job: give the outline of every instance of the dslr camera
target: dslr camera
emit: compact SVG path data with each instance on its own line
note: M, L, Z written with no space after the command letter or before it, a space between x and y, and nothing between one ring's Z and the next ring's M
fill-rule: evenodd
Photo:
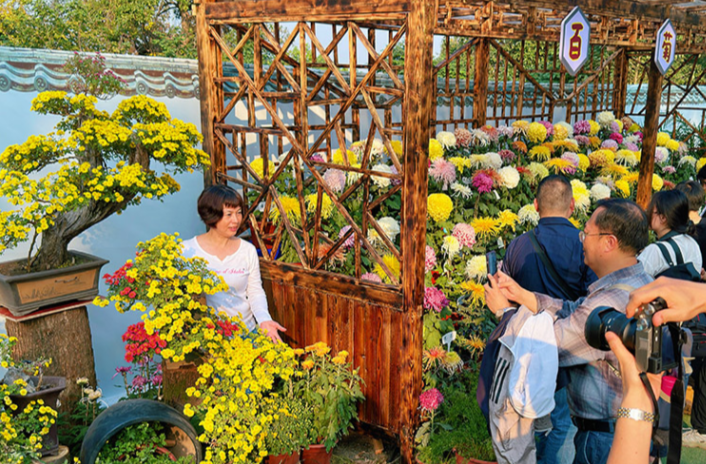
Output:
M598 307L589 315L585 327L585 336L588 343L591 347L604 351L611 350L605 338L606 332L612 332L618 335L627 349L635 355L638 368L642 371L650 373L659 373L677 366L677 361L674 351L671 334L667 326L655 327L652 322L652 317L656 312L668 307L662 298L658 298L640 307L633 318L628 318L622 313L611 307L603 306Z

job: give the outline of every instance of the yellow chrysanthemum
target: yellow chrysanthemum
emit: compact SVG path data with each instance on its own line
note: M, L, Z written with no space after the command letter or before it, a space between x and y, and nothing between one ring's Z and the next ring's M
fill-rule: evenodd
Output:
M532 176L531 183L536 183L540 181L549 175L549 171L543 164L534 162L528 166L528 170L529 170Z
M402 156L403 152L403 145L401 141L396 140L392 140L390 143L391 145L393 150L397 156ZM386 154L387 152L387 148L385 148Z
M458 170L460 174L463 174L465 168L470 168L471 166L471 159L464 157L453 157L448 160L458 169Z
M565 140L568 136L569 134L568 130L564 125L560 124L556 124L555 123L554 128L553 140L557 141L561 141Z
M330 217L333 211L334 207L333 203L331 199L325 192L322 196L321 215L322 218L327 219ZM317 196L316 192L306 196L307 208L307 212L311 213L315 213L317 206Z
M551 156L551 150L547 147L542 145L538 145L529 150L529 156L539 161L543 161L548 160Z
M579 150L578 144L575 141L571 140L560 140L562 141L557 141L553 143L555 149L557 149L567 151L575 152Z
M663 179L658 175L657 174L653 174L652 185L653 190L655 191L659 191L663 188L664 183Z
M341 149L339 148L334 151L332 155L332 163L340 165L345 165L344 157ZM346 150L347 157L348 159L348 163L351 165L358 162L357 156L354 152L350 150Z
M250 165L258 176L258 177L262 178L264 175L264 163L262 158L258 157L253 160ZM275 171L275 166L274 162L270 161L268 163L268 176L272 176Z
M385 254L382 258L383 262L396 278L399 279L400 273L401 268L400 263L394 255L389 254ZM376 264L373 270L373 272L379 276L384 282L389 283L390 280L387 274L383 268L380 264Z
M479 217L471 221L471 226L475 229L476 237L482 240L494 237L501 231L501 225L500 220L489 217Z
M429 139L429 160L433 162L435 159L442 158L444 154L444 150L442 144L438 140L434 139Z
M635 172L628 172L621 180L625 181L629 184L633 184L637 182L639 178L639 173Z
M580 220L574 217L570 217L569 220L577 229L582 229L583 227L583 226Z
M527 135L530 141L534 143L541 143L545 141L547 135L547 131L546 127L542 124L534 122L529 125L529 127L527 131Z
M678 150L680 145L679 141L678 141L671 139L665 144L666 148L667 148L672 151L676 151Z
M515 213L508 209L499 213L498 220L502 228L508 227L512 228L513 232L515 231L515 227L518 221L519 221L519 217Z
M590 162L589 157L583 154L578 154L579 160L579 164L578 166L581 171L585 172L590 166Z
M609 175L615 178L621 177L625 175L629 172L627 168L623 166L619 165L615 163L608 163L601 169L601 174L605 175Z
M624 127L624 126L623 122L619 119L616 119L614 122L618 125L619 131L620 132L622 132Z
M616 152L616 161L624 165L629 166L635 166L638 162L637 156L633 151L625 149L621 149Z
M656 142L658 146L665 146L668 142L670 139L670 135L664 132L659 132L656 138Z
M622 179L617 181L614 183L616 193L623 198L626 198L630 196L630 187L629 183L625 180Z
M544 162L544 166L551 171L553 169L555 174L560 174L571 173L575 172L575 166L571 161L560 158L554 158Z
M515 131L515 132L519 132L523 134L524 135L526 135L528 131L530 126L530 122L523 120L519 120L521 121L516 121L512 123L512 126Z
M695 166L695 167L697 174L699 170L705 165L706 165L706 157L704 157L699 159L698 159Z
M470 295L470 300L471 306L476 307L481 307L485 306L485 298L484 289L483 285L472 280L464 281L459 287Z
M594 149L599 148L602 142L600 138L595 136L591 136L590 138L589 136L589 146Z
M298 199L286 196L280 196L279 199L286 214L290 221L294 222L298 225L301 221L301 208ZM280 214L279 208L273 205L272 209L270 210L269 217L273 222L279 222Z
M427 211L429 216L436 222L446 221L449 217L453 209L453 203L451 199L448 195L441 193L428 195L427 204Z
M628 130L631 133L633 133L641 130L640 126L636 123L633 123Z
M600 126L596 121L592 120L587 121L589 122L590 127L589 136L594 136L598 133L600 129Z

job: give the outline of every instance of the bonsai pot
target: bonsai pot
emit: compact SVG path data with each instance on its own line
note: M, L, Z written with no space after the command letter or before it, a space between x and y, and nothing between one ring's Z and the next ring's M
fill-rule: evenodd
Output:
M108 261L83 252L69 251L70 255L78 258L81 262L73 266L58 269L14 275L8 275L6 270L11 268L22 260L9 261L0 264L0 305L6 307L14 316L23 316L43 307L78 300L91 299L98 294L100 270Z
M299 463L300 457L300 453L301 452L297 451L291 454L273 455L269 455L267 459L268 464L295 464Z
M42 386L49 387L26 395L10 395L12 402L18 406L17 411L23 411L32 401L43 400L45 405L50 407L56 410L57 408L59 394L66 388L66 380L64 377L52 376L43 376ZM59 451L58 430L58 425L55 421L51 426L47 435L43 437L42 450L42 456L53 455ZM31 377L36 384L38 377Z
M302 463L305 464L330 464L333 450L327 452L325 444L316 444L310 445L308 449L303 449L301 453Z

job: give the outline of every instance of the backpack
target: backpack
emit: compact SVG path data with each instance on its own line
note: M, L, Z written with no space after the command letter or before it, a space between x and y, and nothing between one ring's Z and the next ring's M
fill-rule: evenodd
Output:
M700 281L700 272L695 269L692 263L685 263L680 249L672 236L666 240L660 241L656 243L669 267L665 270L654 276L657 277L663 276L673 278L698 282ZM676 260L676 265L673 261L666 247L665 243L669 244L675 252Z

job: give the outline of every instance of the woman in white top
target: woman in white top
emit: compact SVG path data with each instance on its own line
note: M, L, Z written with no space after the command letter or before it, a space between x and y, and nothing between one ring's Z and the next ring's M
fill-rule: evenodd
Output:
M687 234L693 229L693 224L690 222L688 200L683 192L676 190L659 191L653 195L647 210L647 214L651 229L656 233L658 240L666 240L671 238L677 245L683 257L684 263L692 263L696 272L700 274L703 264L700 249L696 240ZM646 273L655 277L670 267L657 244L653 243L646 247L637 258L642 263ZM676 263L676 253L669 244L664 244L673 262Z
M198 211L199 215L208 228L207 232L183 242L183 252L186 257L199 256L207 261L209 269L220 275L229 286L228 291L206 296L207 304L218 311L222 311L231 316L240 315L248 330L253 330L259 326L275 342L281 341L278 331L287 330L272 319L268 311L267 300L262 284L257 253L254 246L236 236L243 219L244 201L238 192L225 185L215 185L203 191L198 200Z

